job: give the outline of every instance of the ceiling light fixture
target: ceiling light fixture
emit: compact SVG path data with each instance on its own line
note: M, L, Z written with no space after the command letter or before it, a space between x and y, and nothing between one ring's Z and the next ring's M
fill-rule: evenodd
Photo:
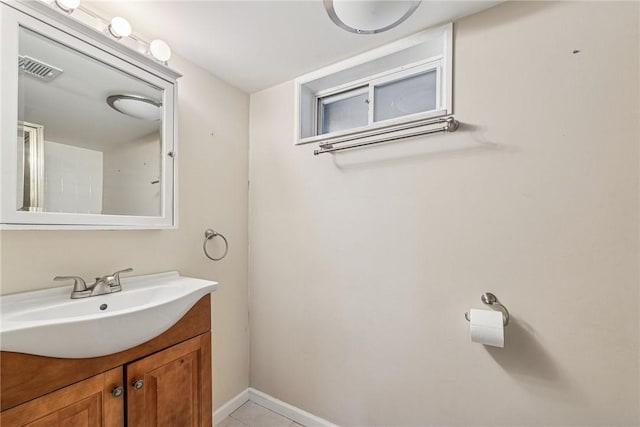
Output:
M110 107L121 113L134 118L152 121L156 121L161 119L161 111L162 103L143 96L118 94L116 95L107 96L107 102Z
M127 20L121 17L113 17L108 27L109 32L114 38L118 39L129 36L132 31L131 26Z
M171 50L168 44L161 40L157 39L150 42L149 51L154 58L159 61L164 62L168 61L171 56Z
M366 0L324 0L324 5L331 20L337 25L347 31L359 34L373 34L383 32L391 29L397 26L411 16L420 4L422 0L408 0L388 1Z
M80 6L80 0L55 0L55 4L63 11L68 14L71 14L74 10Z

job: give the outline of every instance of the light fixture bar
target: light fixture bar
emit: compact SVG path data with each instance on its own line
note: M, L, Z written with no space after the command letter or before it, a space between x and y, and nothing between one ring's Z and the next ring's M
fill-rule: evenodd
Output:
M110 20L97 13L93 10L82 5L79 0L41 0L52 8L66 14L101 33L106 34L118 40L129 40L139 46L133 47L130 42L124 44L130 48L153 58L158 62L166 66L171 56L171 50L168 44L161 40L154 40L150 42L132 33L131 25L123 17L115 17ZM151 48L153 43L156 48ZM76 11L82 13L74 13Z

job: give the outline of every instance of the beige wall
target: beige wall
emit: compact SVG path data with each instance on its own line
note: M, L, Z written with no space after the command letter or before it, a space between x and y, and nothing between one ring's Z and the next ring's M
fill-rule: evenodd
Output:
M214 401L216 408L247 387L249 378L248 351L247 282L247 216L248 130L249 98L245 93L233 88L199 68L179 58L171 61L172 67L185 74L179 81L179 146L177 159L179 168L179 230L109 231L1 231L2 256L0 260L2 294L61 285L51 280L54 275L79 275L90 278L130 266L139 274L171 270L177 270L186 275L219 281L220 285L213 297ZM213 262L206 259L202 251L203 232L207 228L213 228L227 236L230 246L229 254L223 261Z
M638 276L639 130L638 3L513 3L501 5L455 24L455 115L465 125L458 133L336 155L312 156L312 146L293 147L293 84L289 82L252 95L250 121L250 253L251 386L344 426L503 425L633 425L639 424L639 293ZM471 343L463 313L471 307L483 307L478 298L485 291L493 291L513 313L505 349L491 349Z

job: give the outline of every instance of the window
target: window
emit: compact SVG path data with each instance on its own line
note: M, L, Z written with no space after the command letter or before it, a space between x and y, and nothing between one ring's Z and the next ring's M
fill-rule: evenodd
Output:
M316 119L318 124L317 135L323 135L341 131L365 127L377 123L399 118L407 118L423 113L435 112L440 106L438 85L439 73L438 65L429 64L402 70L394 70L384 74L380 77L372 78L368 85L359 87L338 90L330 89L326 95L321 93L317 95L317 102Z
M315 142L325 144L347 139L351 140L379 135L376 138L396 138L403 135L409 135L405 131L410 123L413 129L435 118L452 114L451 101L452 23L444 26L429 30L374 50L296 79L296 145Z
M374 101L373 108L374 121L378 122L381 121L435 110L439 104L437 85L438 74L437 69L429 69L431 70L380 83L373 88L373 97Z
M368 124L368 112L369 94L367 88L362 88L352 89L333 95L318 98L317 121L319 125L318 134L325 134L365 126Z

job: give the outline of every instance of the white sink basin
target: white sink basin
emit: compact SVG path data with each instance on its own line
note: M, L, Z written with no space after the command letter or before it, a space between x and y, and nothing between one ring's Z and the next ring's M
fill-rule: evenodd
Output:
M122 351L143 343L161 334L172 326L203 296L216 290L217 282L179 276L178 271L141 276L121 278L122 291L110 294L79 299L70 299L72 286L67 286L0 297L0 350L63 358L80 358L97 357Z

